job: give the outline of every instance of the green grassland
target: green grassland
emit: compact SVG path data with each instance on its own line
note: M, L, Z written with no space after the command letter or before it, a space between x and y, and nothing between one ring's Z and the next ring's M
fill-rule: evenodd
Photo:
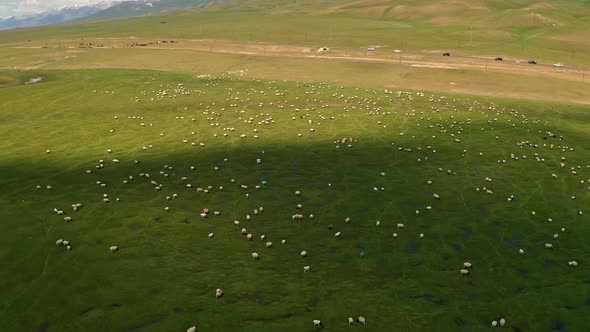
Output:
M302 83L149 71L118 70L34 71L26 74L45 77L41 83L0 87L0 240L0 320L5 331L180 331L197 324L200 331L314 331L312 319L322 319L325 331L347 331L364 327L346 323L349 316L365 315L367 331L484 331L493 319L504 317L513 331L588 330L590 310L589 178L588 107L451 95L387 92L382 89L363 89L335 84ZM464 261L474 263L470 276L459 275ZM198 215L204 207L222 214L204 219ZM72 241L71 252L54 244L60 238ZM74 220L68 223L52 209L61 209ZM275 245L268 250L258 236L263 234ZM255 236L252 242L239 233L242 226ZM345 137L353 138L352 147L334 142ZM225 297L215 299L215 288L224 289ZM81 211L73 212L69 205L82 202ZM305 214L305 220L292 221L295 212ZM493 195L475 191L484 187L492 189ZM571 259L580 263L576 269L567 266ZM210 193L197 192L196 187L209 187ZM254 217L253 210L263 206L265 211ZM110 253L110 245L120 246L120 252ZM1 72L0 77L12 77L19 73ZM259 252L261 260L252 259L251 252ZM159 192L150 181L164 185ZM110 203L103 203L103 194L108 194ZM166 200L176 192L179 198ZM104 168L95 168L104 159Z
M562 62L572 66L589 66L590 43L586 37L590 31L590 4L586 1L510 1L508 6L506 1L481 0L477 1L375 1L363 0L354 2L346 1L256 1L230 2L197 10L173 12L139 18L79 24L75 24L0 32L0 43L7 45L26 43L38 45L60 41L100 38L187 39L214 39L266 42L276 44L293 44L355 48L377 45L387 50L400 49L407 51L451 51L456 54L535 59L549 63Z

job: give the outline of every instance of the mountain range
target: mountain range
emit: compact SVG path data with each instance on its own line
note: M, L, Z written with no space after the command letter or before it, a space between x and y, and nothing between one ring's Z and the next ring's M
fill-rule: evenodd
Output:
M179 10L202 7L209 5L213 3L225 2L227 0L130 0L121 2L105 1L90 5L75 5L19 17L11 17L0 19L0 30L51 25L72 22L93 21L97 21L131 17L148 15L168 11Z

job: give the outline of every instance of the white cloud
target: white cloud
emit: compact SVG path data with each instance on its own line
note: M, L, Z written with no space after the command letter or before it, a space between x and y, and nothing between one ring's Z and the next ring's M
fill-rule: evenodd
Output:
M85 5L97 3L105 1L106 0L0 0L0 17L17 16L25 15L63 7L65 6L78 5ZM113 0L116 1L123 1L121 0Z

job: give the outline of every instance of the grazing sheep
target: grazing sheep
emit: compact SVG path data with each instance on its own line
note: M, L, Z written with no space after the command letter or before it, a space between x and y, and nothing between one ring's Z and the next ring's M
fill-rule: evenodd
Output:
M253 252L251 255L254 259L259 260L260 258L261 257L257 254L259 253Z
M71 222L72 220L72 218L68 216L66 216L65 218L64 216L64 221L67 222Z
M398 237L398 234L397 233L393 233L393 237L396 238Z
M261 235L260 238L263 242L266 238L266 236L265 235Z
M196 331L197 327L195 326L193 326L189 328L188 327L187 332L196 332L197 330Z
M70 242L68 240L64 240L63 243L64 246L66 246L70 245Z
M349 317L348 320L349 325L353 324L354 320L352 317Z
M247 240L252 240L253 239L253 235L250 233L248 234L247 235Z
M401 229L405 227L404 224L400 223L399 223L396 225L398 229Z
M548 243L545 243L545 248L548 249L552 249L553 248L552 244Z
M472 268L472 264L469 262L464 262L463 266L465 267L463 268Z
M267 247L265 248L271 248L272 246L272 242L266 242L265 246Z
M242 228L241 230L241 234L243 235L247 234L247 232L246 228Z
M66 246L66 248L68 251L71 250L72 246L71 248L71 245L67 245L69 246Z
M506 320L503 318L501 318L499 322L499 325L502 327L504 327L506 323Z
M284 245L286 244L286 240L283 239L281 242L283 246Z
M493 320L495 321L492 321L491 326L491 328L496 328L498 324L497 321Z
M336 234L333 236L338 237L341 235L341 232L336 232L338 233L334 233Z
M304 272L309 272L310 270L310 266L304 266Z
M380 221L377 221L376 223L376 227L379 227L380 225Z
M303 205L302 207L302 204L297 204L296 207L298 209L302 209Z
M119 250L118 246L112 246L108 249L112 252L115 252Z
M59 246L63 245L64 240L62 239L60 239L56 241L56 245Z
M365 317L361 316L359 316L358 315L357 320L360 324L365 325Z
M424 234L422 233L420 233L419 237L422 238L424 238Z
M519 253L522 254L524 254L524 250L523 249L519 249Z
M461 275L468 275L469 273L470 272L466 269L461 269L460 271Z
M299 191L295 191L295 195L299 196L300 194L301 196L301 192Z
M221 298L224 294L223 290L222 290L218 288L216 291L216 298Z
M433 193L433 197L438 200L440 200L440 196L439 195L435 193L434 195Z
M349 223L350 222L350 218L348 216L345 220L346 223Z
M300 253L301 257L306 257L307 255L307 251L303 251Z
M318 327L321 326L321 321L319 320L313 320L314 327Z

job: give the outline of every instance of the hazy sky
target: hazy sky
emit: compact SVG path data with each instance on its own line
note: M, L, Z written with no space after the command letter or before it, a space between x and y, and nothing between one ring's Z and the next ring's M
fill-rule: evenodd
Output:
M77 4L83 5L101 2L105 0L0 0L0 17L19 16L44 11L50 9L60 8L66 6ZM112 0L115 1L122 1L120 0Z

